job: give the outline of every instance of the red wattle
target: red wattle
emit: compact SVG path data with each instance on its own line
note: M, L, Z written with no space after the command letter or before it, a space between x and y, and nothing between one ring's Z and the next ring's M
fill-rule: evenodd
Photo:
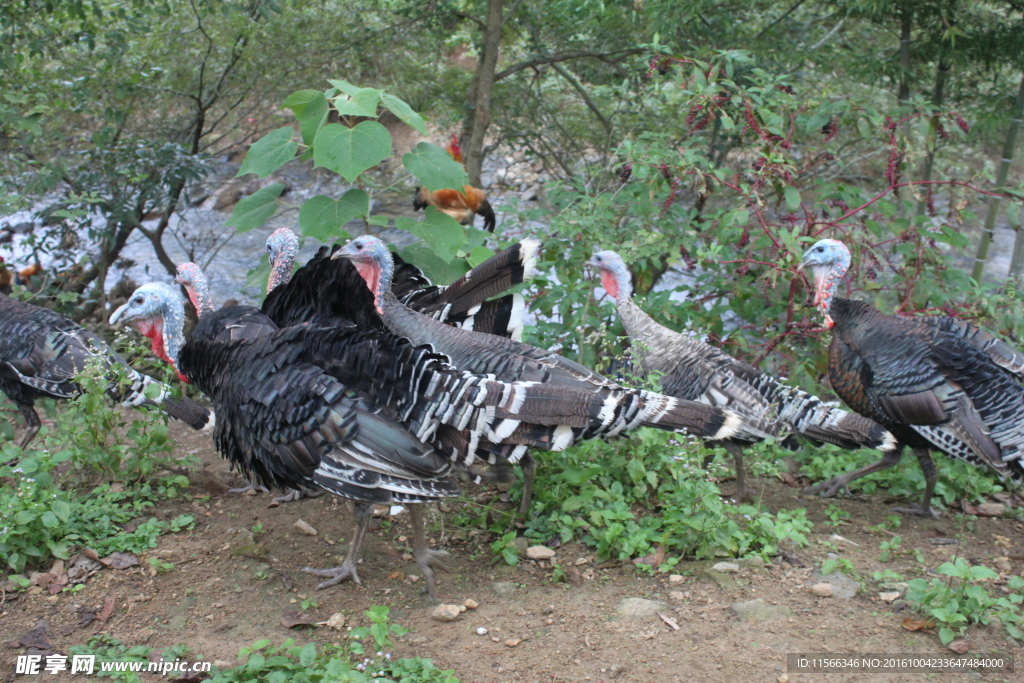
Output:
M383 315L381 304L378 294L378 290L380 278L380 268L376 261L353 261L359 275L363 278L374 297L375 307L378 313Z
M601 274L600 274L602 286L611 298L618 299L619 293L619 288L617 280L611 272L607 270L601 270Z

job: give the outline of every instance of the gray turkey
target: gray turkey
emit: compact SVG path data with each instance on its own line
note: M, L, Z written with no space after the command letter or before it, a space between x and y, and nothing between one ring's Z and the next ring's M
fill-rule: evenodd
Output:
M194 262L179 264L174 282L184 287L199 319L215 310L210 293L208 283L200 268ZM284 495L273 498L269 507L276 507L282 504L299 500L305 498L315 498L322 495L322 490L306 487L287 490ZM258 484L251 484L247 486L234 489L229 489L226 493L235 494L246 494L250 491L262 489L267 492L266 488Z
M615 300L619 316L630 339L631 355L647 375L659 373L662 390L669 395L731 409L746 420L734 438L723 442L724 448L734 457L737 481L736 499L740 501L747 500L741 447L769 436L781 439L794 433L850 449L865 447L888 451L894 448L895 440L884 428L869 419L829 406L816 397L782 382L773 376L737 360L720 350L693 337L673 331L659 324L633 302L630 272L617 252L605 250L595 253L590 264L599 270L603 289Z
M158 406L170 415L185 422L196 429L211 427L214 421L209 411L187 398L171 398L168 387L133 369L100 338L65 316L0 294L0 388L17 406L27 426L19 446L26 447L39 431L41 424L33 403L40 398L70 399L81 393L75 379L91 360L97 360L110 371L109 395L115 400L131 406L150 405ZM122 368L130 384L126 390L118 385L112 372L115 367ZM145 396L146 387L153 383L160 387L160 396L151 400Z
M898 440L898 446L879 461L812 487L811 491L832 495L858 477L894 466L900 459L903 447L912 447L924 474L927 486L920 507L909 511L934 516L930 503L938 475L929 451L937 450L977 465L984 464L994 469L1003 479L1024 480L1024 388L1021 384L1024 356L997 338L964 321L942 316L916 317L883 314L867 303L834 296L837 286L851 265L850 252L842 242L829 239L819 241L805 252L801 265L812 268L816 283L815 303L825 316L825 326L833 332L829 353L829 378L834 391L854 410L888 428Z
M377 237L363 236L353 240L333 257L351 259L374 296L374 305L389 330L418 344L428 344L435 350L448 356L455 367L469 372L492 375L502 381L535 381L591 393L605 402L605 411L609 420L597 429L589 428L573 432L573 438L607 438L641 426L681 432L715 440L732 437L740 426L734 413L728 410L729 420L724 425L715 409L706 405L622 386L558 354L508 339L447 327L399 302L390 289L393 264L386 246ZM529 507L535 471L524 467L524 491L519 514L525 514ZM524 448L510 455L513 462L525 452Z
M417 267L393 255L398 267L392 285L396 296L404 303L440 321L466 329L473 329L518 339L522 333L525 304L521 295L511 294L491 299L532 276L539 244L536 240L524 240L496 254L448 286L433 285ZM263 309L280 327L309 321L324 325L348 321L364 326L382 326L379 317L373 312L372 297L348 261L332 261L331 256L339 247L323 248L303 267L292 274L299 241L297 235L289 228L279 228L268 237L266 245L271 267Z
M577 431L606 429L619 418L603 396L539 382L502 383L490 377L457 371L439 354L382 330L366 330L349 324L322 329L305 324L279 329L257 308L237 307L203 315L189 343L183 343L183 303L175 290L153 282L140 288L110 320L134 320L144 329L161 329L160 350L181 373L211 398L220 417L215 441L220 452L255 480L268 486L295 487L313 476L317 485L360 502L366 486L378 491L376 474L368 480L358 463L348 463L352 471L340 471L333 454L334 440L325 445L320 421L322 396L345 397L389 423L399 423L413 436L444 456L445 468L422 472L427 483L416 494L425 497L452 462L471 463L481 444L520 444L552 450L564 449ZM373 473L383 468L413 488L412 474L393 463L393 452L376 452L387 444L363 444L349 431L339 443L360 452ZM345 565L318 573L339 580L353 576L355 555L351 551ZM717 429L728 434L729 412L705 408L706 419L718 421ZM420 542L425 577L437 558ZM331 470L316 478L322 460L329 456ZM675 402L662 396L661 412L669 412ZM360 540L368 520L357 514ZM311 424L316 428L312 443L306 437ZM450 494L446 488L436 490L434 498ZM333 480L344 475L344 485Z

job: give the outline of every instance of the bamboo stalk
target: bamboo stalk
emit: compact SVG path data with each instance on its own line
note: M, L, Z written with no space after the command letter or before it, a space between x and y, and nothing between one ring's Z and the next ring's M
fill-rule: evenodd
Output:
M997 190L1005 186L1015 150L1017 134L1024 118L1024 74L1022 76L1012 111L1013 118L1008 129L995 184ZM975 281L980 281L987 259L997 216L1000 208L1000 198L990 195L986 217L972 272L972 276ZM1015 241L1014 252L1014 259L1011 263L1010 273L1019 272L1022 267L1017 253L1023 250L1018 246L1022 240L1018 229Z

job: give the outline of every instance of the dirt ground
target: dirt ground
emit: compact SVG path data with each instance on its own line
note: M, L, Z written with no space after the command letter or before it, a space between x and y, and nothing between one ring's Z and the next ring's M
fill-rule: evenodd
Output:
M1014 653L1018 659L1017 673L906 673L786 674L786 653L902 653L938 656L949 654L935 635L905 630L901 624L912 613L881 601L871 573L889 568L909 578L920 575L917 551L932 570L955 553L993 568L1010 557L1010 574L1024 572L1024 525L1008 519L978 518L960 546L938 544L963 532L950 514L937 521L906 517L900 530L902 551L892 562L879 563L879 544L892 536L872 528L892 514L893 502L880 497L838 500L851 521L834 528L826 523L827 501L801 498L798 491L775 480L757 480L770 510L806 507L815 527L808 546L786 560L761 568L745 566L736 574L707 573L708 562L680 562L674 583L667 574L642 575L629 565L595 562L592 549L571 545L557 548L557 562L568 569L565 583L550 583L550 568L528 559L515 568L491 563L490 536L451 528L452 513L432 512L430 531L436 547L449 550L451 573L439 573L438 596L440 603L479 603L448 624L430 619L433 604L408 577L419 573L410 559L408 514L384 521L367 537L360 569L362 586L345 583L321 592L314 589L319 579L302 572L302 567L338 565L351 532L351 511L345 501L327 495L267 509L271 495L227 496L224 489L242 483L215 454L209 436L174 427L181 451L200 456L204 470L193 474L192 499L159 506L153 513L165 520L188 511L198 518L194 530L161 537L160 546L143 557L142 567L101 571L77 594L5 596L0 624L0 681L35 680L13 674L17 650L6 645L45 619L54 648L61 653L103 631L125 643L159 648L184 643L205 660L236 663L239 649L259 639L342 642L345 632L323 627L284 628L280 617L311 599L307 613L321 621L341 612L351 625L369 625L362 613L372 605L389 605L392 620L412 630L397 640L396 655L431 657L437 665L454 670L463 682L660 681L962 681L1024 681L1024 652L996 627L974 628L966 636L973 653ZM854 598L815 597L809 587L821 580L810 574L833 551L850 560L866 584ZM739 619L728 607L758 598L790 612L764 620ZM628 597L664 602L658 613L636 618L619 617L617 607ZM108 621L79 628L78 606L98 607L113 596L115 608ZM146 557L157 557L176 566L150 577ZM301 519L317 529L317 536L300 535L294 524ZM254 538L250 530L259 522L264 532ZM43 673L38 680L63 680Z

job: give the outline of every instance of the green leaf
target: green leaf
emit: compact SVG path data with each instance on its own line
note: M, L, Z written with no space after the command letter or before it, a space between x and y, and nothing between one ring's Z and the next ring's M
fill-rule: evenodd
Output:
M296 117L300 125L300 132L304 144L311 147L317 133L326 121L329 111L329 105L326 97L320 92L316 92L315 96L305 105L301 111L296 111Z
M309 667L316 661L316 647L314 643L310 642L305 645L301 650L299 656L299 662L302 666Z
M60 522L57 516L51 511L48 510L43 513L41 517L41 521L44 526L48 528L54 528L59 526Z
M388 217L381 215L375 215L368 217L367 222L371 225L381 227L389 227L390 223L390 219Z
M56 500L51 505L51 509L56 516L63 522L67 522L70 518L71 514L71 507L66 501Z
M401 251L401 255L408 261L414 263L434 282L452 282L466 273L469 269L468 263L462 259L455 259L450 262L443 261L426 245L421 242L409 246Z
M262 649L270 645L272 641L268 639L262 639L254 642L250 649L254 651Z
M784 195L788 211L795 212L800 208L801 200L799 191L795 187L789 186L784 187Z
M350 129L338 124L328 124L317 133L314 142L314 166L327 168L338 173L349 182L353 182L360 174L379 163L391 153L391 136L383 125L375 121L365 121Z
M336 200L323 195L318 195L306 201L302 206L299 213L299 225L303 236L310 237L328 245L337 240L348 239L347 233L342 237L339 233L341 227L358 216L366 216L369 212L369 196L364 190L352 188L341 198Z
M400 227L421 238L431 249L437 257L447 263L452 261L459 250L466 242L464 228L454 219L432 207L427 207L425 221L410 224L403 221Z
M440 189L453 189L462 190L469 182L467 173L463 165L454 160L449 153L441 148L426 142L421 142L411 151L403 156L402 160L404 167L432 192Z
M236 227L239 233L246 232L260 226L273 216L277 208L277 199L286 187L281 183L274 183L241 200L236 206L225 225Z
M383 105L397 117L404 122L415 129L426 136L427 132L423 118L416 112L404 101L394 96L387 93L382 93L380 97Z
M298 148L298 143L292 141L294 131L291 126L286 126L270 132L250 147L240 168L235 177L239 177L251 173L256 173L260 178L268 176L293 158Z
M474 248L466 258L470 266L474 268L484 262L496 254L490 248L479 246Z
M356 92L345 95L338 95L333 102L335 108L341 116L356 116L373 118L377 116L377 106L380 101L382 90L370 88L360 88Z
M151 383L145 387L144 391L144 395L149 399L154 399L158 398L163 391L163 387L156 383Z
M281 106L292 109L293 113L298 117L306 106L315 99L317 94L323 95L320 91L312 89L303 89L295 92L288 96Z
M328 82L338 90L352 96L358 93L362 88L340 79L328 79Z

